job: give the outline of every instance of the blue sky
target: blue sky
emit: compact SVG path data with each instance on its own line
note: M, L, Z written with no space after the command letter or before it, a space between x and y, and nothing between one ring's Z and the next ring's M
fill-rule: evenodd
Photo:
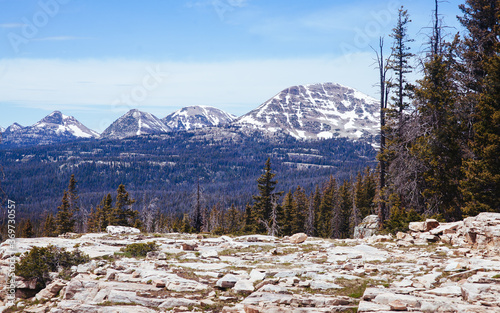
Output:
M413 20L408 33L417 40L412 50L416 53L423 49L431 19L434 0L407 1L403 0L376 1L370 0L337 1L259 0L153 0L146 1L111 0L0 0L0 126L6 127L15 121L25 126L33 124L55 109L74 116L88 127L101 132L114 120L133 107L150 112L161 118L182 107L192 105L211 105L239 116L253 109L283 89L292 85L322 82L336 82L353 87L369 95L376 96L377 73L373 66L374 54L370 47L378 45L378 38L384 35L388 53L391 41L388 35L395 24L399 6L404 5ZM455 16L460 14L457 3L441 3L442 16L451 33L461 30Z

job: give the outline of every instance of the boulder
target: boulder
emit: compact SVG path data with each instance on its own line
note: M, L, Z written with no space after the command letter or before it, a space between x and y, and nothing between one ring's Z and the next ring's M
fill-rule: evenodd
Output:
M367 215L362 221L359 225L355 227L354 231L354 235L353 235L355 239L361 239L375 235L379 228L379 217L376 215Z
M424 222L413 222L409 223L409 229L415 232L427 232L438 227L439 226L439 222L437 220L433 219L428 219Z
M303 242L309 237L304 233L297 233L293 235L289 238L289 241L294 244L304 243Z
M231 274L227 274L224 276L216 282L216 286L220 288L230 288L234 287L237 282L238 282L239 278Z
M66 286L66 282L65 282L61 280L58 280L54 281L48 285L46 287L36 294L35 298L38 300L49 300L55 296L56 296L59 291L65 286Z
M198 246L196 242L192 241L186 241L182 243L182 249L185 251L194 251L196 250Z
M232 289L236 292L252 293L255 289L252 282L249 280L243 279L245 280L238 280Z
M120 226L107 226L106 229L107 233L111 235L130 234L139 234L140 232L140 230L136 228L132 227Z

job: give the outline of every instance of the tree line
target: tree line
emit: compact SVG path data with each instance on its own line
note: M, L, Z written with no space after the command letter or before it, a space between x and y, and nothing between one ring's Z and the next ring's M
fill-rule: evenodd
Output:
M376 213L376 173L368 168L363 173L359 172L355 180L351 181L345 180L341 182L331 176L328 181L316 186L315 190L309 192L299 185L286 193L276 190L277 181L271 167L271 159L267 159L262 174L257 180L258 194L253 196L253 202L248 204L243 208L233 204L228 208L219 203L209 208L204 201L204 192L198 183L192 195L192 208L190 213L165 213L157 198L149 199L139 211L133 208L135 201L126 190L124 185L119 186L114 199L111 193L104 196L99 204L87 210L79 207L79 198L75 176L71 176L68 187L64 192L56 214L48 213L42 218L34 221L27 219L21 221L19 237L56 236L71 232L105 232L108 225L131 226L136 227L145 232L176 232L226 234L252 234L259 233L280 236L285 236L304 231L309 235L330 238L347 238L351 236L354 228L367 215Z
M381 135L378 172L379 188L378 214L386 226L402 219L413 220L419 215L434 216L451 222L483 211L500 212L500 108L500 2L495 0L469 0L459 6L463 15L458 17L465 30L465 34L457 34L448 41L439 11L439 1L436 0L431 33L424 52L418 56L411 52L410 43L415 40L408 34L408 25L411 21L409 13L402 6L399 10L397 23L390 36L393 40L390 56L384 59L384 43L382 38L376 53L380 75ZM408 74L421 69L422 77L414 83L409 81Z

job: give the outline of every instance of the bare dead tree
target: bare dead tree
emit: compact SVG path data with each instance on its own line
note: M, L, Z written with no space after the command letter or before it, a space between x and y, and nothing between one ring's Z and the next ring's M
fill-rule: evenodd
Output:
M386 208L384 191L386 186L386 162L384 156L386 147L385 120L385 115L387 108L389 89L387 85L387 77L388 69L387 64L388 60L384 59L384 41L383 37L380 37L378 50L376 50L372 47L376 55L376 62L379 73L380 101L380 137L379 160L379 199L378 214L380 222L380 226L381 228L386 217Z

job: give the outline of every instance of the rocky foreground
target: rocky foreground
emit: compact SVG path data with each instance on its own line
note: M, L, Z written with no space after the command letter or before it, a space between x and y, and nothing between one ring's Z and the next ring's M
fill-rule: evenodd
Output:
M15 307L0 307L0 312L86 312L91 313L132 312L136 313L159 312L374 312L500 312L500 213L482 213L476 217L468 218L461 222L440 224L433 220L410 224L412 231L406 234L400 233L395 237L375 235L361 239L337 240L310 238L302 234L284 238L256 235L236 237L217 237L181 234L119 234L120 228L110 228L108 233L76 235L72 238L37 238L16 240L18 251L23 252L35 246L53 245L71 250L77 248L88 254L93 260L73 268L70 281L61 279L54 273L52 282L42 291L33 291L33 283L18 278L18 300ZM150 252L144 259L119 257L114 254L127 244L154 241L161 247L158 252ZM1 243L0 250L2 275L0 283L4 287L8 268L8 243ZM5 301L5 289L0 298Z

